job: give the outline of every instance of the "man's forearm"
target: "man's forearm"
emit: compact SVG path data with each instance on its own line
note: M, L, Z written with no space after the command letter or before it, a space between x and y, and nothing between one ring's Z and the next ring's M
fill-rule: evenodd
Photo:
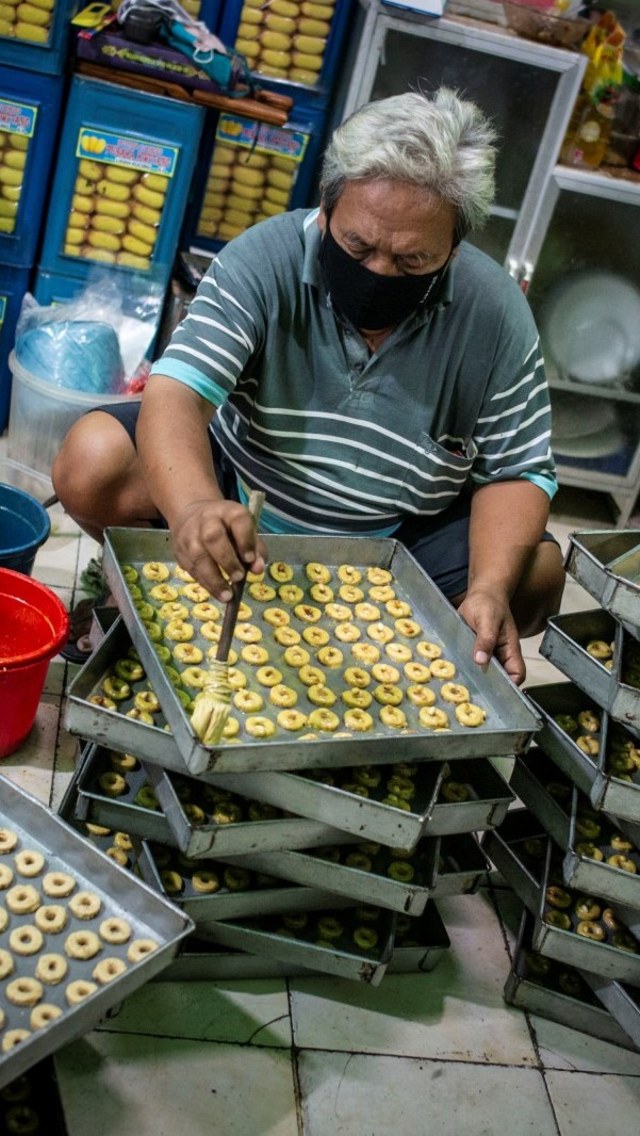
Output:
M531 553L536 549L545 530L549 513L549 498L543 490L527 480L513 480L483 486L475 492L472 501L469 534L469 576L468 589L489 589L510 598L517 586Z
M149 381L145 390L139 417L136 438L138 452L149 490L158 509L172 528L172 522L189 504L214 497L222 499L222 494L215 478L207 429L212 413L212 407L195 392L172 379L155 374Z

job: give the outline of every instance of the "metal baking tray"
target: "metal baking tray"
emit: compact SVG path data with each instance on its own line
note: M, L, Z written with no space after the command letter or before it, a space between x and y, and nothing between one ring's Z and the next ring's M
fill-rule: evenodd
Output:
M527 752L516 759L510 783L518 798L535 817L561 848L565 849L569 844L572 795L575 787L573 783L540 747L532 746Z
M245 868L244 864L209 861L205 865L200 861L189 860L172 849L142 841L138 854L138 864L142 876L148 884L193 918L198 934L219 920L294 911L304 911L340 905L340 898L328 893L328 889L284 885L281 880L257 871L247 870L241 887L230 887L225 882L225 872L235 869L235 878L239 875L237 867ZM208 894L199 893L193 885L193 873L199 871L214 872L221 884L218 891ZM164 869L178 873L183 885L178 893L168 890L162 875Z
M201 937L226 946L273 958L318 972L368 983L375 986L381 982L392 955L396 915L392 912L368 907L369 912L379 911L374 926L379 939L373 949L364 949L354 944L353 933L361 925L361 908L346 907L338 910L337 917L343 929L342 933L330 942L318 938L319 921L325 918L336 919L335 906L311 913L306 926L294 934L286 925L282 916L272 916L234 921L212 923ZM363 926L370 927L371 923L367 922Z
M524 909L521 921L512 968L504 988L504 999L510 1005L616 1045L629 1049L635 1048L634 1043L618 1018L601 1004L594 995L589 980L608 986L614 985L572 967L564 966L533 951L531 946L534 924L533 916Z
M587 893L596 895L609 902L640 909L640 851L637 845L623 853L626 857L636 869L626 870L609 864L609 857L620 853L611 845L611 840L616 837L626 838L633 844L630 834L621 830L616 818L609 818L608 814L598 813L585 816L580 810L584 799L574 790L571 808L569 839L563 864L563 875L568 885ZM603 859L598 859L586 854L582 846L585 841L593 843ZM584 831L585 826L596 826L600 829L596 832Z
M55 1050L94 1028L110 1009L164 967L177 951L180 941L193 930L193 923L187 916L92 846L58 816L2 776L0 780L0 825L17 833L19 839L15 850L30 849L43 853L46 871L57 870L67 872L78 881L78 889L95 892L102 901L100 916L81 922L80 929L90 930L108 915L126 917L132 928L133 938L153 938L159 947L139 962L129 965L124 973L98 989L85 1000L70 1008L65 999L66 982L47 986L44 1001L57 1005L63 1013L45 1029L35 1031L17 1046L0 1056L0 1088ZM0 1003L6 1015L4 1029L29 1028L30 1007L17 1007L7 1001L4 990ZM15 967L11 978L32 977L35 970L36 956L14 954ZM69 960L68 980L90 978L96 962L94 958L85 961ZM0 934L0 943L6 948L10 932L19 925L31 923L31 916L10 913L7 929ZM126 958L126 945L105 947L101 954ZM46 950L57 952L63 947L53 935L45 935ZM3 862L13 866L13 852L2 855ZM75 920L71 919L67 925L72 929ZM38 877L30 882L36 886Z
M110 768L110 750L103 747L89 746L87 757L77 781L78 800L75 811L80 818L121 830L161 843L178 846L188 857L218 855L222 853L239 854L250 851L297 847L310 847L345 839L345 834L328 825L302 817L287 816L266 820L243 819L237 823L195 825L190 823L180 796L185 783L193 786L192 800L198 804L198 794L207 790L202 782L176 774L168 774L159 767L143 762L126 775L126 791L116 798L108 797L100 786L100 776ZM135 802L140 789L150 785L158 801L158 808L143 807ZM229 799L241 806L246 819L249 801L229 795Z
M434 890L438 871L439 838L422 840L409 859L396 859L394 851L383 845L332 846L312 852L300 851L281 851L234 858L234 862L256 871L285 878L307 886L344 896L354 900L415 915L424 911L428 899ZM388 873L392 864L401 865L404 871L409 864L414 874L408 883L391 877ZM358 860L365 856L369 867L350 866L349 860L355 856Z
M640 1050L640 996L637 991L620 982L606 980L599 975L582 971L582 976L595 995L631 1041L634 1047Z
M488 832L483 843L483 848L522 901L535 918L532 940L532 948L545 956L566 964L636 985L640 984L640 941L636 953L614 946L607 931L607 941L596 941L577 934L575 930L578 920L572 907L578 894L572 897L567 913L571 920L571 929L562 929L547 922L544 916L548 907L546 896L551 877L562 879L562 866L557 859L552 841L545 836L546 845L543 857L530 855L525 840L518 834L527 821L527 814L518 819L516 811L512 809L501 832ZM615 912L631 931L633 926L626 911L616 908ZM606 902L596 898L602 908L607 906ZM637 941L637 929L632 932Z
M442 838L440 842L440 853L438 867L438 874L435 885L431 893L432 899L439 899L445 896L475 893L480 885L485 882L490 865L475 836L468 834L461 834Z
M411 777L416 789L411 811L405 811L398 805L385 804L372 796L364 797L357 790L354 769L318 771L306 774L272 772L235 775L213 775L216 786L237 793L244 793L256 799L336 827L362 840L371 840L410 851L423 835L436 802L444 768L442 763L432 763L418 767ZM380 791L371 789L365 791L385 797L387 782L399 772L393 765L381 769ZM405 772L404 762L400 767L403 777ZM377 769L370 771L373 777L377 777ZM364 766L364 777L369 770ZM325 781L316 779L327 776Z
M4 1088L0 1095L0 1131L5 1136L18 1135L29 1136L68 1136L59 1086L53 1057L48 1057L31 1068Z
M181 951L165 970L157 976L157 981L203 981L303 977L310 977L314 971L291 961L285 962L271 956L254 954L221 946L198 938L197 933L186 940ZM450 940L436 904L430 901L421 916L413 918L407 916L398 918L394 940L393 953L386 969L386 974L399 973L428 972L434 969L450 947Z
M588 531L571 534L565 564L567 572L614 617L621 620L634 635L640 635L640 541L638 530L603 531Z
M640 688L624 682L624 661L630 650L625 643L629 638L621 624L617 624L607 612L597 610L558 616L548 620L539 652L615 719L637 734L640 730ZM608 669L601 661L588 652L587 647L594 639L613 645L612 669ZM640 663L640 647L637 648ZM631 645L637 643L631 638Z
M361 767L346 769L339 774L334 769L304 774L270 772L215 777L215 783L224 788L249 793L258 799L337 826L363 839L376 841L410 851L422 837L482 830L500 824L514 798L507 784L488 759L455 762L450 777L443 778L448 770L434 763L412 765L404 763L367 770ZM383 803L391 779L398 776L409 777L415 787L415 796L410 800L411 811L405 811L396 805ZM445 801L446 786L453 782L466 790L466 800ZM367 798L354 788L363 776L368 779ZM379 776L380 780L376 787L369 784Z
M543 719L543 727L537 739L538 743L568 777L589 797L595 809L606 811L613 816L636 824L640 822L640 771L635 772L631 781L625 782L607 770L609 732L614 729L626 733L620 723L611 723L607 711L602 711L575 685L567 682L527 688L527 694L536 706ZM593 734L599 741L598 754L592 756L584 752L570 735L560 728L555 719L559 715L576 716L579 712L590 709L601 716L601 730ZM635 744L635 738L629 733L628 738Z
M207 748L196 738L189 719L159 658L132 598L122 570L129 565L138 570L151 561L175 565L168 532L111 528L105 534L104 572L172 728L176 743L190 771L195 774L214 769L221 772L304 768L387 761L390 743L398 760L413 758L423 761L513 754L523 749L540 724L532 708L495 659L483 671L471 662L474 634L400 542L389 539L283 536L269 538L273 561L287 563L293 569L293 583L309 588L303 564L312 560L334 567L344 564L385 567L392 572L397 597L409 601L413 617L424 630L425 637L438 643L457 669L456 679L469 688L472 701L478 701L487 712L487 723L473 730L459 725L451 712L449 730L438 734L419 725L416 707L407 703L408 730L399 731L378 722L363 736L299 739L277 737L256 742L241 727L240 742ZM281 646L267 633L270 661L282 670L291 686L302 688L295 671L283 662ZM340 667L326 673L327 684L340 694L344 688ZM332 633L335 625L323 614L318 625Z
M627 911L617 906L613 912L619 917L631 939L635 940L635 950L625 949L615 944L611 931L605 928L606 939L597 941L577 933L576 929L579 919L574 910L574 902L581 893L574 892L567 910L572 926L566 929L550 924L547 919L548 910L547 891L551 880L559 875L551 841L549 841L543 884L540 892L532 943L533 947L544 955L578 968L602 975L611 979L626 981L634 985L640 985L640 942L637 928L634 929ZM608 905L598 896L586 896L594 899L602 909Z
M538 911L547 851L548 837L537 819L525 809L514 809L509 812L505 821L499 830L489 830L482 835L481 842L482 849L528 910L534 914Z

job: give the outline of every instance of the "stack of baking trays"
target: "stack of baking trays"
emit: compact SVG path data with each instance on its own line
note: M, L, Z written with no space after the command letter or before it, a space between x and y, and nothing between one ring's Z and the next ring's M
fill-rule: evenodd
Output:
M378 984L386 971L430 970L450 943L436 906L441 896L474 891L485 877L487 861L474 834L501 823L514 797L490 758L524 751L541 723L534 709L495 662L483 672L471 662L472 633L402 546L392 540L270 537L271 561L262 577L247 580L229 673L234 692L230 718L220 744L206 748L191 729L191 708L219 636L221 608L176 565L166 532L112 528L107 535L103 565L120 612L67 692L67 727L89 742L63 806L66 818L122 865L131 867L196 925L163 978L249 977L314 971Z
M566 561L567 571L601 604L598 608L549 620L540 649L567 680L526 690L544 723L536 745L517 758L511 784L525 808L511 811L499 833L485 834L484 849L523 901L525 909L515 961L504 993L508 1001L620 1044L640 1049L640 651L640 533L633 531L576 533L571 539Z

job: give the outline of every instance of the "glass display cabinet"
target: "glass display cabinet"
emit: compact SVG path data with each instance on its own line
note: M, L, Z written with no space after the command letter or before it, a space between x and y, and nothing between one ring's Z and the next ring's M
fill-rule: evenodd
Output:
M620 177L558 165L558 156L587 63L581 53L520 38L501 24L459 13L475 6L452 3L443 18L427 17L373 0L360 0L352 43L352 61L338 101L340 120L367 101L413 89L428 92L446 84L479 104L492 119L499 134L496 204L485 230L470 239L501 263L527 292L543 339L554 408L554 446L560 483L608 492L615 506L617 525L627 524L640 486L640 281L637 251L640 245L640 178ZM501 5L476 0L477 8L497 20Z

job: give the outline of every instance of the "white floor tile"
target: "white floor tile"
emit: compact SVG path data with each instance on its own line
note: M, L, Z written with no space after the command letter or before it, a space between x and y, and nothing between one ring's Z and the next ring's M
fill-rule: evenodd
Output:
M69 1136L85 1136L96 1131L101 1136L285 1136L298 1136L292 1069L289 1052L276 1049L261 1049L204 1042L141 1037L98 1032L65 1048L57 1057L56 1065Z
M433 972L410 975L387 975L378 988L362 987L347 982L297 978L290 981L295 1044L301 1047L467 1061L533 1066L537 1061L524 1014L505 1005L502 993L510 962L496 913L482 894L452 898L437 904L453 945Z
M291 1047L291 1027L286 986L283 980L257 980L228 983L199 982L189 983L151 983L138 991L125 1002L119 1014L108 1022L106 1028L110 1031L222 1042L237 1042L245 1045Z
M588 1133L600 1136L617 1136L638 1131L638 1118L640 1114L640 1078L620 1076L601 1076L597 1078L581 1072L549 1072L546 1076L550 1096L558 1121L560 1136L584 1136Z
M358 1054L304 1052L299 1054L299 1076L303 1100L304 1136L415 1136L491 1136L507 1129L511 1136L557 1136L557 1130L540 1073L536 1070L475 1065L462 1068L454 1063L385 1057L364 1057Z

